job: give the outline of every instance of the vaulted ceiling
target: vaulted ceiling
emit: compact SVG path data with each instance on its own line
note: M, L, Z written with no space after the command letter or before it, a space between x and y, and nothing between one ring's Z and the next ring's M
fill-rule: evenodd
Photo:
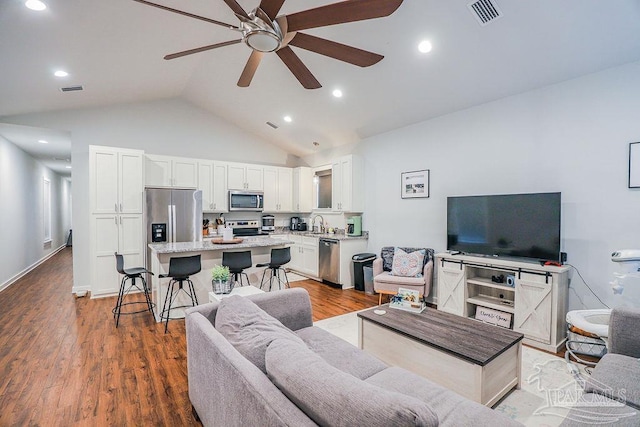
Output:
M49 7L40 13L25 8L23 0L0 1L0 117L43 111L89 107L176 97L183 98L298 156L348 143L420 121L640 59L640 3L636 0L493 0L503 15L483 27L469 9L470 0L407 0L389 17L313 29L304 32L384 55L384 60L370 67L362 68L305 50L292 48L324 87L306 91L274 53L265 55L248 89L235 85L252 50L242 43L167 61L162 58L167 54L239 38L236 31L128 0L43 0ZM238 26L239 21L223 0L154 0L163 5ZM280 14L288 14L336 2L331 0L285 1ZM430 40L434 49L429 53L420 53L416 47L421 40ZM260 0L237 0L247 12L256 7ZM62 93L60 87L82 85L84 91ZM69 76L61 78L52 76L56 69L68 70ZM331 96L334 89L342 90L343 98ZM285 114L292 118L291 124L284 121Z

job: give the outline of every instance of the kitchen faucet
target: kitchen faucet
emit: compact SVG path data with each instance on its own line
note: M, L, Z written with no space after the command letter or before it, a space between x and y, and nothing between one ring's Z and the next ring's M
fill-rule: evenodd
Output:
M322 215L317 214L312 220L312 231L316 232L315 231L315 221L319 216L321 220L320 223L319 233L323 233L325 232L324 219L322 216Z

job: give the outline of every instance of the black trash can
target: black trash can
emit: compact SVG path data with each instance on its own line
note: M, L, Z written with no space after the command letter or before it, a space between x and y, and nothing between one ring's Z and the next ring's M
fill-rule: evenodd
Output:
M371 267L375 258L376 258L376 254L372 253L362 253L356 254L352 257L353 264L353 268L354 286L356 290L363 291L365 290L364 267L366 266Z

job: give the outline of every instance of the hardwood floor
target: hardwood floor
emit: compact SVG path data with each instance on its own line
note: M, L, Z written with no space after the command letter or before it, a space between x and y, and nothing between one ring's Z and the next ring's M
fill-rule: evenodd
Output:
M164 334L164 325L156 323L149 313L122 317L116 330L111 310L115 303L115 297L102 299L76 298L72 295L72 250L66 248L0 294L0 426L39 425L43 426L152 425L201 425L192 418L188 395L184 320L170 321L168 334ZM311 280L292 282L293 287L304 287L311 294L314 321L377 305L377 297L353 290L334 289Z

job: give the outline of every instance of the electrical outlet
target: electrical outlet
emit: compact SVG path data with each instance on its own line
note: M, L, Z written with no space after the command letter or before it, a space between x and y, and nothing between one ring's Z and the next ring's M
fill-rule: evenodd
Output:
M565 252L561 252L560 255L560 259L563 264L567 262L567 253Z

